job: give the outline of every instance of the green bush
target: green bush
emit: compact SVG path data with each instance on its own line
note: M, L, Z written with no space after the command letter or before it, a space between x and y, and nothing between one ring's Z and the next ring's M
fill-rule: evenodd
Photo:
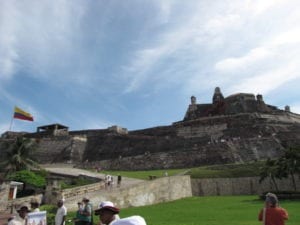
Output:
M60 181L61 188L63 189L72 188L80 186L82 186L94 183L96 182L86 179L79 177L81 178L72 179L71 182Z
M41 188L45 186L46 185L46 181L45 176L42 176L43 173L41 172L36 172L25 170L20 170L22 171L15 172L9 175L7 179L12 180L25 183L25 184L29 184L36 187Z
M57 207L53 205L44 205L40 206L40 211L46 211L47 213L47 225L54 225L55 223L55 216L57 209Z

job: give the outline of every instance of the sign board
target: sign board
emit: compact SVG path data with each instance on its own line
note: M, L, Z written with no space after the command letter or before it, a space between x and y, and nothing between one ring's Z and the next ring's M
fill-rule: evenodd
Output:
M28 216L27 225L47 225L46 212L47 211L39 211L41 212L36 212L28 213Z

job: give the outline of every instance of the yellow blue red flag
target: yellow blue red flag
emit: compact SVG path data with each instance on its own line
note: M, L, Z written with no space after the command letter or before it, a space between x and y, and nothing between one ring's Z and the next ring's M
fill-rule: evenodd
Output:
M13 118L20 119L20 120L24 120L33 121L33 117L30 113L26 112L23 110L17 107L15 107L14 110L14 114Z

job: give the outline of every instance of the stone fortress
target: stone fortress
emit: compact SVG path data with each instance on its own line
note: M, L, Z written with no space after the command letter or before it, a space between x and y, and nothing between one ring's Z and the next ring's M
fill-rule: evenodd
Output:
M7 132L3 134L0 140L0 151L3 142L12 141L16 134L35 139L39 149L34 153L34 157L41 163L71 163L81 167L88 167L119 170L138 170L195 167L205 165L232 163L241 163L278 157L282 154L284 149L290 146L300 146L300 115L291 112L288 106L281 110L274 106L265 103L262 95L256 95L245 93L240 93L224 97L221 92L220 88L216 87L210 104L197 104L195 96L191 96L191 102L183 119L168 126L162 126L132 131L116 126L104 129L69 131L67 126L56 124L38 127L36 133L19 133Z

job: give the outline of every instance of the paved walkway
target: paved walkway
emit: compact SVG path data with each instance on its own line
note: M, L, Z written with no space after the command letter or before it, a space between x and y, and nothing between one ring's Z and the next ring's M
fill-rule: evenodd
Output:
M104 179L106 174L94 172L87 170L76 168L72 167L74 166L70 164L46 164L41 166L48 171L59 174L68 175L78 176L79 175L84 175L97 178ZM136 179L132 178L122 177L121 188L134 185L138 183L144 182L144 180ZM117 176L113 176L113 179L115 184L113 185L116 185L117 180Z

